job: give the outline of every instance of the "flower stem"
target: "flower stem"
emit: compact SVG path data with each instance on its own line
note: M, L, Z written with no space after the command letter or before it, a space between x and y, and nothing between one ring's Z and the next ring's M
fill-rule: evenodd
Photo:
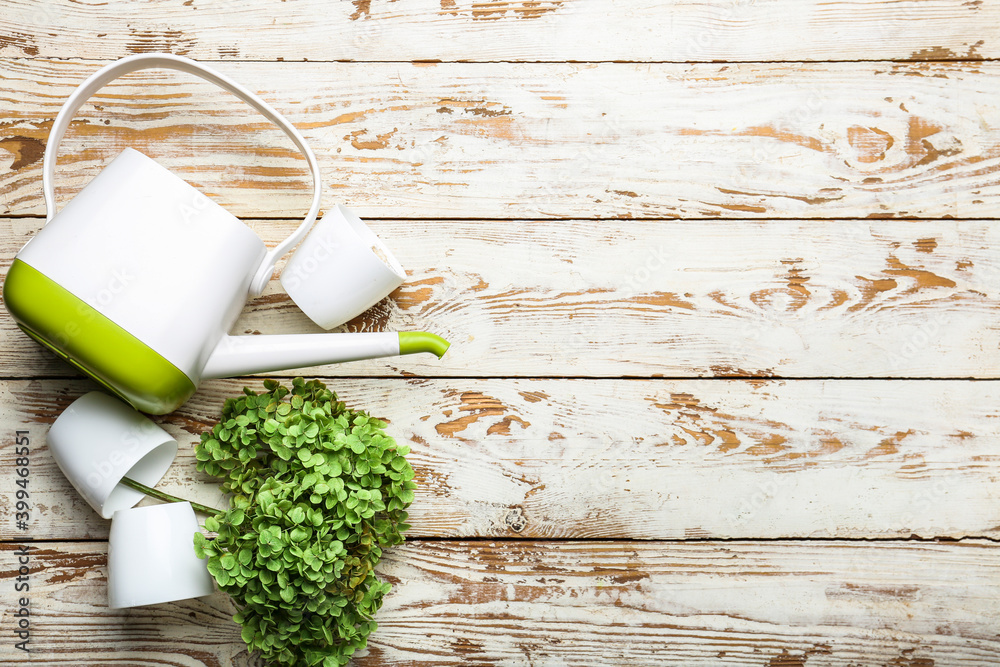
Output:
M120 482L124 485L133 489L141 492L148 496L167 502L189 502L194 510L207 515L214 515L222 513L222 511L205 505L177 497L163 492L147 486L128 477L123 477Z

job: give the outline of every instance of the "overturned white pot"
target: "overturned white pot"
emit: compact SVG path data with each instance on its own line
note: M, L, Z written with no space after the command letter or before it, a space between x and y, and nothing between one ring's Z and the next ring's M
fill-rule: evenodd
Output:
M280 278L281 285L300 309L317 324L326 330L347 322L376 304L402 284L406 276L404 269L381 240L348 208L337 205L321 219L286 263Z
M191 503L179 502L118 510L113 516L109 538L108 571L108 592L109 608L120 608L156 604L209 595L214 592L213 580L207 569L207 559L199 559L194 552L194 534L199 528Z
M83 498L105 519L110 519L116 511L132 507L146 496L119 483L126 476L147 486L153 487L162 477L176 456L177 442L164 430L123 402L109 395L95 391L84 395L72 403L56 420L48 432L47 442L58 466Z

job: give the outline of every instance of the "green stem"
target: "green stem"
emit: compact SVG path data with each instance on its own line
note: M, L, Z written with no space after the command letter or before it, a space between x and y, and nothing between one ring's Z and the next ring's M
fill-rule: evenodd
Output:
M176 497L171 495L147 486L128 477L123 477L120 482L124 485L133 489L141 492L148 496L167 502L189 502L194 510L209 515L214 515L222 513L222 511L199 503Z

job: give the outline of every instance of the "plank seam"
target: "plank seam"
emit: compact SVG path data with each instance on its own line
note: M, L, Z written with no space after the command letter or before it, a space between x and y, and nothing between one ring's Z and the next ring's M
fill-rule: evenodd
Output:
M398 216L380 217L364 216L365 222L537 222L541 223L564 222L601 222L606 221L629 222L747 222L790 221L813 222L860 221L881 222L906 222L910 221L933 222L980 222L997 220L996 216L969 217L896 216L871 218L855 216L825 217L804 217L800 216L786 217L769 216L765 217L650 217L618 216L593 217L577 216L555 217L520 217L492 218L483 216L471 217L448 217L444 216L424 217L402 217ZM242 221L295 221L300 219L283 216L256 216L236 216ZM34 214L0 213L0 218L23 220L44 220L46 216Z
M756 538L740 537L670 538L593 538L571 537L550 538L536 537L508 537L470 536L463 537L431 536L407 538L404 544L453 542L458 543L528 543L532 542L555 543L665 544L724 543L824 543L840 542L881 544L886 543L923 543L956 544L966 542L981 541L1000 544L1000 538L978 535L970 535L957 538L944 536L936 537L924 537L913 535L909 537L767 537ZM107 538L41 538L9 539L0 539L1 544L105 543Z
M593 376L577 375L571 376L537 375L388 375L308 374L309 378L328 380L398 380L402 381L421 380L439 381L518 380L620 381L649 382L676 381L713 381L717 382L734 381L831 382L855 382L859 381L884 382L999 382L1000 377L953 376L933 377L889 376L784 376L740 375L708 376L686 375L654 377L646 376ZM86 380L82 375L27 375L23 376L0 376L0 381L25 381L34 380L55 381L59 380L72 381ZM294 376L278 374L242 375L231 380L260 380L278 378L289 378Z
M318 59L314 60L208 59L199 58L197 62L216 65L235 64L274 64L289 65L346 64L369 65L408 64L486 65L495 64L577 64L672 65L702 64L709 65L801 64L880 63L929 64L974 64L1000 62L1000 58L915 59L911 58L889 59L877 58L794 60L723 60L719 59L703 60L579 60L575 59L557 60L511 60L505 59L483 60L440 60L436 59L388 60ZM0 62L57 62L80 63L110 63L118 59L91 59L87 58L47 56L43 57L2 56Z

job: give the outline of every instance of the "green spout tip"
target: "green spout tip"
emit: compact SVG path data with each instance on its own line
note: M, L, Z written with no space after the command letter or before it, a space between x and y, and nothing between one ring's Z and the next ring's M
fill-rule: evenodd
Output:
M432 333L426 332L403 332L398 334L400 355L404 355L425 352L430 352L441 358L450 347L450 343L442 337Z

